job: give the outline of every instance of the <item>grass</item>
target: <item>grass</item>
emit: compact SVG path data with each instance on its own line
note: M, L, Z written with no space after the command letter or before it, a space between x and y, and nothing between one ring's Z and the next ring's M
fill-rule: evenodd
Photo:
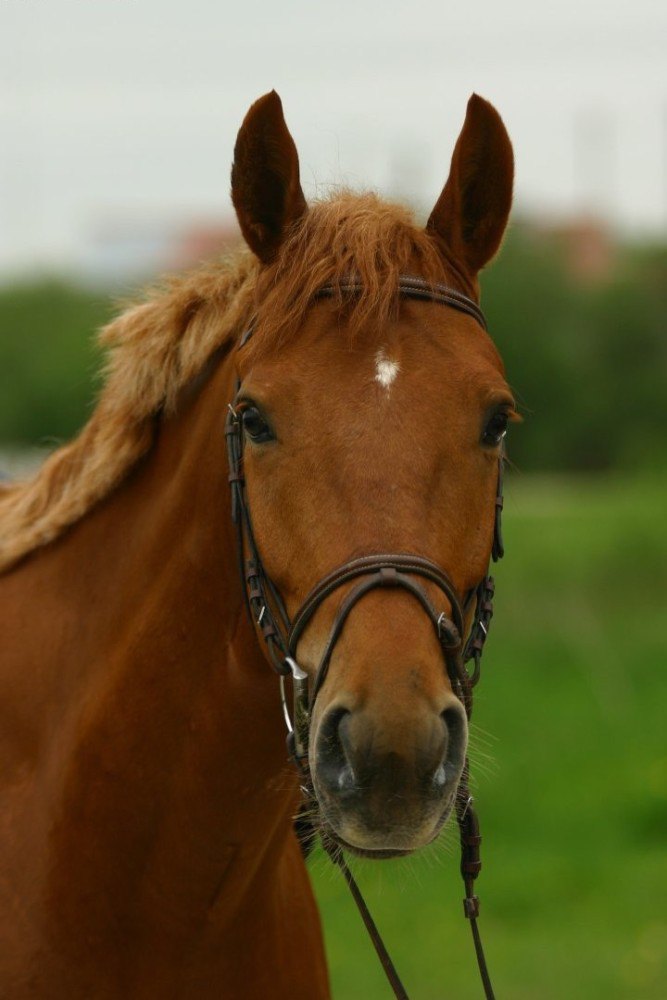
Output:
M477 885L482 904L481 929L498 997L520 1000L661 999L667 995L667 604L667 481L658 477L639 480L509 479L505 515L506 559L497 568L496 615L476 698L471 756L483 836L483 870ZM353 864L372 910L413 1000L480 998L481 991L468 927L463 917L455 829L448 829L441 842L415 858L393 862ZM320 855L310 863L323 918L336 1000L382 1000L391 994L341 878Z

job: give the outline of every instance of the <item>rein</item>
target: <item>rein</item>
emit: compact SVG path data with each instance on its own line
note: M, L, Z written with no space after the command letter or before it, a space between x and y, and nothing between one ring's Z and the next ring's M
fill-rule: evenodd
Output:
M419 602L434 626L452 688L464 706L468 720L472 712L472 691L480 677L481 659L493 612L494 579L488 573L462 602L446 571L426 557L410 553L372 553L349 561L331 571L314 586L290 622L281 595L265 571L254 536L246 492L243 464L243 432L240 414L230 402L225 426L233 520L237 527L239 566L248 612L267 644L270 660L279 677L289 754L299 773L307 805L317 808L308 762L309 729L316 698L326 678L330 659L351 610L367 593L378 588L402 588ZM469 768L467 755L456 794L455 808L460 837L461 855L460 871L465 885L464 914L470 923L480 975L487 1000L495 1000L478 929L479 901L473 885L481 869L479 825L468 786ZM310 690L308 674L298 665L297 652L299 639L323 602L342 585L357 580L340 603ZM408 997L340 847L325 833L321 834L324 849L343 874L396 997L404 1000ZM401 297L441 303L469 315L487 330L485 319L477 303L455 289L404 274L399 278L398 289ZM491 560L496 561L504 554L501 527L503 499L503 451L499 457ZM433 582L448 601L451 617L434 606L416 577ZM315 298L334 297L339 291L351 295L361 292L361 282L351 279L339 286L325 285L316 292ZM299 817L295 825L305 854L311 846L315 836L312 826ZM292 714L288 708L284 680L290 675L293 683ZM466 614L474 603L473 625L464 640ZM254 332L253 325L242 336L239 347L244 347Z

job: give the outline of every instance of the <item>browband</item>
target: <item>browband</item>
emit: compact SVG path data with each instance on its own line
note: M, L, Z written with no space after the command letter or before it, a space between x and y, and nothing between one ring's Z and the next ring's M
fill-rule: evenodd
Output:
M410 275L399 275L397 291L401 297L434 302L447 305L475 319L484 330L488 329L484 314L476 302L458 290L444 284L431 282L419 277ZM353 276L336 283L328 283L320 287L314 294L315 299L332 298L340 293L350 297L361 293L364 287L363 282ZM254 333L255 326L252 322L242 336L238 347L243 348Z
M484 315L476 302L458 290L444 284L430 282L420 277L409 275L400 275L398 282L397 291L402 297L434 302L447 305L474 318L484 330L488 329ZM332 297L340 291L346 294L353 295L360 293L364 287L363 283L357 279L352 278L337 283L331 283L323 285L316 293L315 298Z

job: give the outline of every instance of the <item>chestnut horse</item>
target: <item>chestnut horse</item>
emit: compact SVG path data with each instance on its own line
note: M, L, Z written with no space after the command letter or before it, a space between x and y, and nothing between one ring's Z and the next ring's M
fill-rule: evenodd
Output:
M490 557L501 438L515 408L498 353L480 323L464 311L399 295L402 274L445 285L477 300L477 274L499 248L511 202L513 158L506 130L493 106L473 95L452 159L450 176L424 229L405 210L370 195L342 194L308 207L300 186L298 157L274 91L252 106L238 135L232 178L232 198L248 249L150 293L102 331L111 352L106 381L93 416L75 441L55 452L31 480L0 491L1 641L0 996L65 1000L117 998L325 998L329 989L318 914L292 821L299 803L299 778L288 765L277 681L245 606L244 585L237 571L224 432L228 401L242 409L245 479L255 538L267 573L292 616L311 587L335 566L367 553L415 553L445 569L460 600L482 580ZM334 839L368 858L404 854L431 842L450 813L465 756L467 721L425 609L405 588L374 589L355 605L335 646L310 724L311 771L323 821ZM298 643L299 664L312 676L348 585L321 602ZM421 580L424 595L452 612L436 583ZM252 323L253 337L241 348L238 342Z

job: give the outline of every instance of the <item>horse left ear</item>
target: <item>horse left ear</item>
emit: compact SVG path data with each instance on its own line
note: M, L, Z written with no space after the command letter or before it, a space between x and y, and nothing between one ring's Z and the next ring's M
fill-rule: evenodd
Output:
M284 119L280 98L274 89L254 103L247 114L237 136L231 175L232 199L243 235L249 246L263 263L270 263L274 258L290 226L305 213L307 205L300 185L298 153Z
M474 93L468 103L465 121L454 150L449 177L427 223L427 229L443 242L456 260L462 262L473 276L494 256L498 249L507 223L512 200L514 160L510 139L500 116L492 105Z

